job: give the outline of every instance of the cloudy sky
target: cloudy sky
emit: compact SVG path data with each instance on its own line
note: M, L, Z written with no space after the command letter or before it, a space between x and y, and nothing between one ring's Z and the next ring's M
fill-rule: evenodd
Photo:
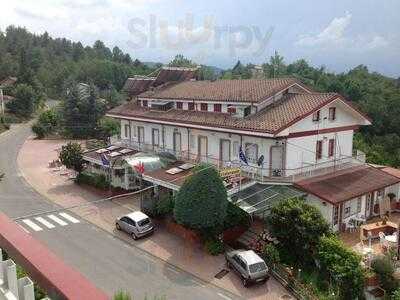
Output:
M64 37L90 45L97 39L102 39L109 48L117 45L133 57L145 61L154 61L167 62L177 53L181 53L200 63L225 67L230 67L239 59L244 62L263 63L276 49L289 62L303 57L316 66L324 65L330 70L338 72L345 71L360 64L365 64L372 70L381 72L394 77L400 77L400 0L326 0L322 1L310 0L256 0L204 0L200 1L188 0L22 0L15 1L0 0L0 30L11 24L24 26L34 32L41 33L45 31L56 37Z

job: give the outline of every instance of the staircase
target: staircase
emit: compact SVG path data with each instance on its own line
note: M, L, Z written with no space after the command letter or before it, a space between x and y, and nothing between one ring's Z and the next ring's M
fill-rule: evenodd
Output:
M250 249L252 244L257 240L260 233L261 232L257 232L254 228L250 227L247 231L242 234L237 241L238 244L240 244L240 246L245 248L246 249Z

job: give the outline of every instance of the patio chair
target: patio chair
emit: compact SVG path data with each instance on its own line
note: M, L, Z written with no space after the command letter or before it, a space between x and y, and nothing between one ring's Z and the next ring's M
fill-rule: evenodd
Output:
M388 244L385 238L385 234L383 232L379 232L379 234L380 244L383 250L386 251L388 248Z
M346 226L347 229L348 227L349 231L349 232L353 232L356 231L357 227L355 223L356 223L354 219L350 219Z

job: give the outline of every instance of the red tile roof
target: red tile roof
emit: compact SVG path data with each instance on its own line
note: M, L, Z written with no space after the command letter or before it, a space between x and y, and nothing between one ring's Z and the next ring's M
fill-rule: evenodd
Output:
M276 133L289 124L298 120L336 99L340 99L339 95L330 93L319 93L317 94L287 94L276 103L261 110L257 113L244 118L238 118L226 113L219 113L199 111L178 110L174 109L167 111L155 111L148 108L141 107L132 102L127 103L117 107L109 111L107 115L121 117L146 119L153 120L170 122L187 125L208 126L221 128L242 130L251 132Z
M389 174L398 178L400 178L400 169L389 167L385 167L381 168L381 170Z
M186 81L160 89L150 90L139 95L140 98L171 99L192 100L214 101L235 102L251 102L258 103L270 97L280 91L298 82L294 79L290 78L278 78L276 79L267 79L227 80L205 81Z
M128 78L123 87L123 91L128 93L130 97L138 95L148 90L155 80L155 78L151 77L146 77L136 76L138 77Z
M197 68L172 67L162 67L155 80L154 85L155 86L159 86L169 82L178 82L190 80L196 78Z
M360 166L357 166L320 176L318 176L296 182L295 186L305 191L333 204L340 203L386 187L400 182L400 178L395 177L369 165L364 165Z
M8 87L14 85L16 83L17 79L16 77L8 77L0 81L0 86L3 87Z

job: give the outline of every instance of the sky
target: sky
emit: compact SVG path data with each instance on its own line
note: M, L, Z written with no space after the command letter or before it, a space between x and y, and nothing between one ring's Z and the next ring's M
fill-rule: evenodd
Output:
M109 47L118 46L133 57L143 61L168 62L178 53L185 55L198 63L226 68L232 67L237 62L260 64L266 62L275 51L283 55L287 64L303 57L314 66L324 66L330 71L343 72L363 63L370 69L394 77L400 77L400 0L299 0L257 0L229 0L96 0L20 0L16 1L0 0L0 30L4 31L7 26L12 24L22 26L35 33L47 32L54 37L64 37L90 46L99 38Z

